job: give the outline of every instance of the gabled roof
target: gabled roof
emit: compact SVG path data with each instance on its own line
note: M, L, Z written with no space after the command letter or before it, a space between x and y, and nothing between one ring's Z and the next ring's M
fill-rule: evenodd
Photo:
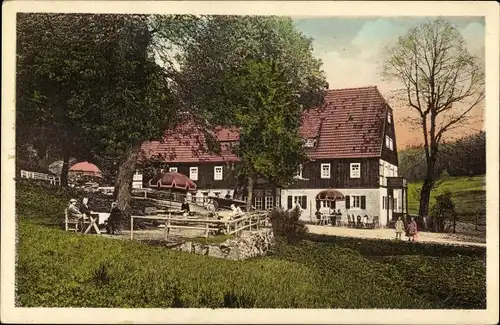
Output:
M227 143L221 143L221 152L218 154L209 154L207 146L205 142L205 136L200 128L196 126L193 122L188 121L172 130L167 130L162 141L153 141L145 142L141 148L145 157L149 158L160 155L165 160L173 163L180 162L190 163L193 162L204 162L237 161L238 157L230 151L232 150ZM239 140L239 132L235 129L229 129L219 127L215 128L214 136L221 142L234 142Z
M313 138L317 139L315 148L306 149L307 155L311 159L380 157L383 143L384 124L388 105L375 86L365 87L327 90L323 107L315 108L303 113L300 131L304 139ZM174 162L215 162L238 161L238 157L231 152L231 148L223 142L235 142L239 140L239 133L237 129L216 128L214 134L221 143L221 154L209 154L205 142L205 138L202 131L191 122L187 122L173 130L166 131L163 141L152 141L144 143L141 148L146 157L162 155L166 161Z
M385 119L388 106L376 87L370 87L327 90L323 106L308 113L306 119L301 128L301 132L304 137L308 137L318 135L318 140L315 147L307 150L308 158L313 159L340 158L356 158L377 157L381 156Z

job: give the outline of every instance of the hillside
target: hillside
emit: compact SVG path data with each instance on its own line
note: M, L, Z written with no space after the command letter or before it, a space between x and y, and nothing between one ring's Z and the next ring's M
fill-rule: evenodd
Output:
M312 239L293 246L280 245L273 256L242 261L232 261L174 251L133 241L122 241L91 235L68 233L45 224L53 224L68 199L60 190L20 185L16 191L16 199L19 241L16 272L17 306L29 307L111 307L134 308L157 307L296 308L464 308L485 308L486 287L485 282L485 254L484 249L402 242L334 237L334 242L319 242Z
M467 177L450 177L439 185L431 194L431 208L435 203L435 197L444 191L449 189L452 193L452 196L455 202L457 211L462 221L474 221L475 214L479 211L480 215L485 215L486 203L486 184L485 175L475 176L470 179ZM418 214L419 202L415 194L417 188L421 188L423 182L419 181L409 183L409 212L412 214Z

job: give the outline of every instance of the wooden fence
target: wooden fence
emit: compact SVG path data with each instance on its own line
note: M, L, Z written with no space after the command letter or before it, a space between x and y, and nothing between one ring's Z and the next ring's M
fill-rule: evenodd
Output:
M211 233L218 233L233 234L237 237L243 230L258 230L268 222L268 213L254 212L245 215L239 218L231 220L199 219L157 214L157 216L131 216L130 223L130 239L133 239L133 231L134 219L157 220L164 221L165 226L164 231L165 240L168 240L171 229L177 229L200 230L204 231L205 237L208 238Z
M53 185L60 185L61 183L60 177L48 174L23 170L21 170L20 173L21 178L28 178L36 180L46 181Z

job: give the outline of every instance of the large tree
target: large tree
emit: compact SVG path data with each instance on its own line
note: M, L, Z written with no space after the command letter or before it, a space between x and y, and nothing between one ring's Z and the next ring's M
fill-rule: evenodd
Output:
M182 89L182 99L209 125L234 126L240 128L240 141L236 151L243 163L241 172L249 190L247 204L252 203L252 188L257 176L261 176L280 185L286 184L293 176L295 168L304 159L299 142L298 128L302 111L321 104L326 83L321 67L321 61L312 56L312 40L306 37L295 28L291 19L271 16L212 16L202 18L198 33L194 37L193 42L184 48L184 53L180 59L182 74L179 84Z
M428 216L430 194L437 179L436 166L440 145L446 133L452 130L465 125L471 121L473 108L480 104L484 98L484 68L477 57L470 53L463 37L455 27L445 20L436 20L424 23L412 29L405 35L399 38L398 43L387 48L386 58L382 66L382 75L387 80L397 82L402 86L398 91L398 98L406 102L410 110L410 116L407 121L421 130L423 137L423 143L426 166L426 171L420 197L419 216Z
M117 168L116 190L115 195L122 210L128 210L132 179L139 150L143 141L158 137L171 125L177 121L178 106L170 86L176 71L169 59L168 51L187 37L185 26L195 26L197 18L181 16L107 15L91 14L20 14L18 18L17 109L17 123L18 143L42 135L57 147L64 159L63 176L67 175L69 157L74 154L109 162L110 168Z

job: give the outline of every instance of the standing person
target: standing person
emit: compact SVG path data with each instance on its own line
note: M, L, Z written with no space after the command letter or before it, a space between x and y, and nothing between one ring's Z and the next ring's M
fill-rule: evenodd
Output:
M401 240L401 235L404 229L404 224L401 218L402 217L398 217L398 219L395 224L396 241L397 239Z
M181 206L181 211L182 209L183 213L185 216L189 215L190 211L190 208L187 196Z
M407 232L408 240L414 241L414 239L416 235L418 230L417 228L417 224L414 218L415 217L412 217L407 229Z
M120 217L121 219L121 212L118 206L117 202L113 202L111 208L110 216L108 217L107 222L106 230L108 234L115 234L115 233L117 229L117 222L118 224Z

